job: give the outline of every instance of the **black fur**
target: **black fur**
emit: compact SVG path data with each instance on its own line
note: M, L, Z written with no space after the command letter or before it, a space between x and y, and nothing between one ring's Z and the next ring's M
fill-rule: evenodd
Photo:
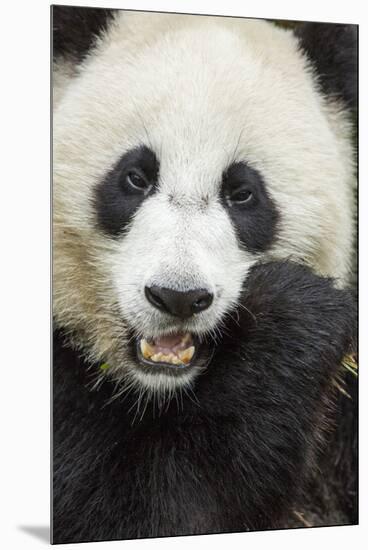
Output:
M146 146L140 146L125 153L112 170L107 175L102 183L96 188L95 199L95 207L97 215L98 224L101 230L114 237L121 235L127 225L130 221L133 215L146 197L152 195L156 189L159 167L159 163L157 158L153 151ZM148 194L145 194L129 185L126 178L132 169L138 169L146 179L153 186Z
M78 62L82 61L101 33L107 29L114 16L115 10L100 8L61 6L56 5L52 7L53 53L55 58L61 55L65 57L69 57Z
M343 387L344 393L338 392L333 422L336 428L328 433L326 444L318 459L319 471L313 473L310 478L304 494L304 504L308 521L316 526L331 525L338 525L342 523L358 524L358 419L357 412L358 390L357 378L349 374L344 380Z
M226 171L223 176L223 183L221 193L222 203L228 212L237 232L239 240L247 250L254 252L259 252L267 250L275 240L277 232L277 226L280 216L275 204L268 193L263 179L260 173L243 161L232 164ZM237 199L242 197L246 192L250 193L250 198L244 203L231 199Z
M358 27L354 25L323 23L306 23L296 26L295 34L300 40L301 46L313 64L317 72L320 85L324 94L336 96L344 101L346 105L353 109L357 108L357 73L358 51Z
M331 520L327 509L333 505L337 523L353 523L356 519L356 497L354 484L343 486L346 475L353 477L355 466L350 459L355 443L351 438L337 444L341 448L345 443L345 478L334 445L329 446L328 476L322 471L318 478L315 466L320 458L324 431L329 429L333 440L334 397L333 380L337 377L343 355L350 350L354 338L356 319L355 300L348 291L334 289L330 281L314 275L305 267L286 262L254 266L247 281L240 307L229 323L206 371L195 380L194 394L183 395L183 403L174 399L166 409L157 410L154 404L149 405L142 419L133 422L135 395L106 404L114 389L108 377L98 390L90 391L87 386L92 375L83 360L56 335L54 347L54 453L53 531L55 543L266 529L293 525L293 511L317 512L322 523ZM342 424L355 415L355 402L351 400L352 413L341 416ZM324 499L327 481L334 501Z

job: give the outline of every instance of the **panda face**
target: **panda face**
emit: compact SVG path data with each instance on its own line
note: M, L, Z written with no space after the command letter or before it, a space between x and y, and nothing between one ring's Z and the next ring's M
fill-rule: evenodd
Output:
M138 338L138 359L144 364L144 372L150 365L155 373L160 363L166 370L174 365L181 372L191 364L200 360L201 337L214 335L223 320L236 306L240 291L248 269L254 263L256 256L269 248L276 236L277 210L258 172L243 162L233 162L221 172L211 174L211 179L206 183L207 173L199 164L191 173L190 162L177 160L175 174L166 174L165 165L149 147L141 146L126 152L96 189L95 206L99 229L109 238L115 239L119 248L118 254L108 260L113 269L113 279L121 314Z
M253 263L270 259L291 258L308 263L321 273L344 278L350 269L346 251L351 249L352 159L345 116L337 105L327 104L318 92L308 66L292 34L261 21L222 21L218 19L125 13L115 17L114 23L67 87L56 108L54 120L54 295L55 317L89 353L92 361L108 361L115 379L152 391L171 391L190 384L210 364L211 352L229 316L236 315L239 296Z

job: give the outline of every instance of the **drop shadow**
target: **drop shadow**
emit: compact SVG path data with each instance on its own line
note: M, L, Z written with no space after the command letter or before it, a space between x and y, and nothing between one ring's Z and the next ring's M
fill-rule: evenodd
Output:
M32 536L45 543L50 544L50 527L48 526L28 526L20 525L22 526L18 526L18 529Z

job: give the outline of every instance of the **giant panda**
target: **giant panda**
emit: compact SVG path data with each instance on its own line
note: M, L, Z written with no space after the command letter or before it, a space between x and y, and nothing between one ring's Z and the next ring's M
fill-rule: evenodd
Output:
M53 542L62 543L357 523L356 378L342 367L345 355L356 352L356 301L354 289L355 183L354 119L356 111L356 27L347 25L300 23L285 28L270 21L53 6L53 314L54 318L53 371Z

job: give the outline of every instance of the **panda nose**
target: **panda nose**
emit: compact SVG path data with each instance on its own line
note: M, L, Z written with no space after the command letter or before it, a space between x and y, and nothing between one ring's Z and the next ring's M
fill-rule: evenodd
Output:
M204 289L198 289L182 292L167 288L156 286L145 287L145 295L147 299L155 308L180 318L184 319L209 308L213 300L213 294Z

